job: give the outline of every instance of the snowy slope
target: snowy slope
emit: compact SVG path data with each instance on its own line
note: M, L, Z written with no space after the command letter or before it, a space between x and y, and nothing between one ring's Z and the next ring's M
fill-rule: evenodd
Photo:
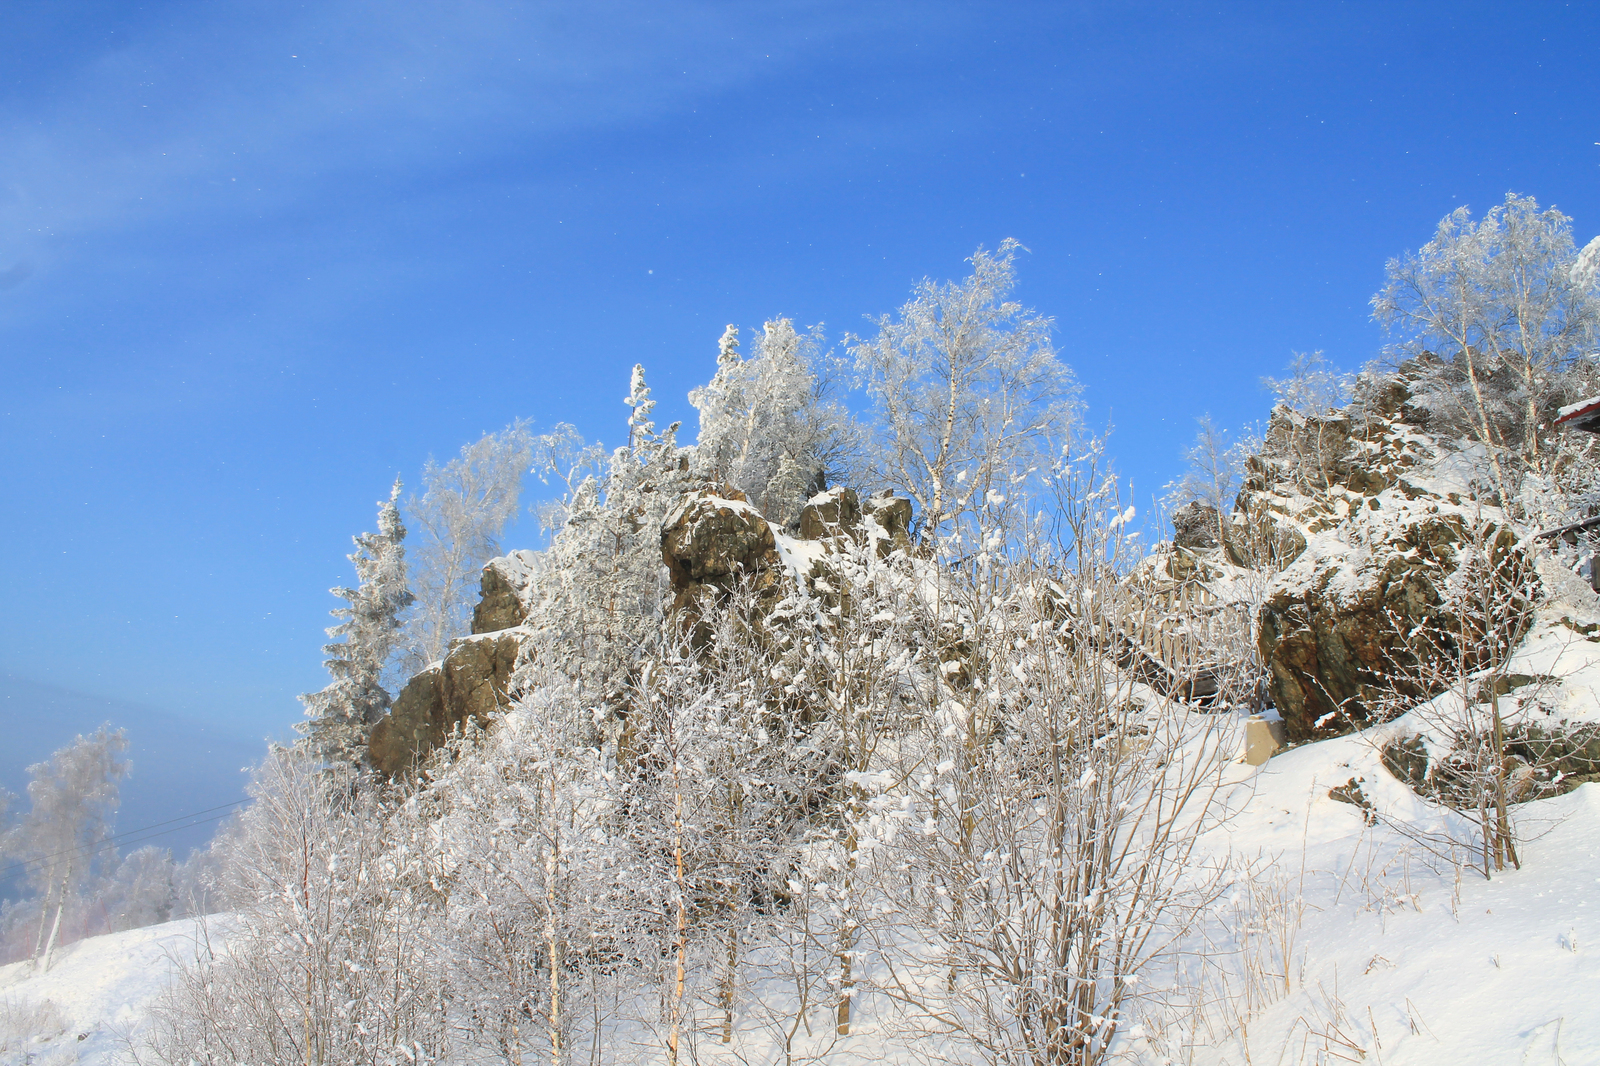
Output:
M0 1066L28 1063L49 1066L72 1064L108 1064L121 1061L118 1052L137 1031L149 1003L164 989L173 958L190 958L218 936L219 922L211 918L208 929L193 919L183 920L86 939L57 952L49 971L40 973L28 961L0 967Z
M1214 853L1232 853L1240 876L1182 969L1192 988L1130 1030L1121 1049L1131 1062L1212 1064L1373 1062L1394 1066L1473 1063L1579 1064L1600 1062L1600 784L1518 808L1523 868L1484 878L1466 847L1471 832L1464 821L1425 802L1383 770L1378 751L1385 737L1416 726L1404 718L1374 730L1289 750L1257 770L1237 763L1227 801L1233 813L1206 843ZM86 940L61 951L48 974L32 974L27 963L0 968L0 1064L115 1063L150 1002L164 987L173 957L191 957L205 946L196 922L188 920ZM823 1062L910 1061L919 1053L869 1022L851 1038L832 1044ZM1358 807L1330 799L1328 789L1354 778L1378 815L1375 824ZM753 1031L737 1047L744 1061L782 1061ZM977 1057L953 1047L942 1050L958 1060ZM223 923L213 919L208 936L217 943ZM721 1061L713 1044L700 1057Z
M1487 882L1464 845L1451 852L1449 837L1463 844L1472 839L1464 821L1425 803L1383 769L1376 735L1405 728L1404 719L1368 734L1339 738L1285 752L1237 787L1233 801L1240 808L1221 833L1241 859L1258 858L1256 893L1241 883L1230 896L1213 938L1236 1000L1246 991L1245 958L1253 955L1270 977L1257 981L1258 1009L1213 1006L1197 1037L1214 1046L1172 1058L1197 1063L1312 1063L1354 1061L1408 1064L1600 1062L1600 786L1588 783L1567 795L1518 807L1523 869L1496 873ZM1356 778L1379 817L1372 825L1358 807L1330 799L1328 789ZM1273 933L1290 931L1289 993L1282 993L1281 939ZM1160 1051L1169 1056L1182 1041L1176 1032Z

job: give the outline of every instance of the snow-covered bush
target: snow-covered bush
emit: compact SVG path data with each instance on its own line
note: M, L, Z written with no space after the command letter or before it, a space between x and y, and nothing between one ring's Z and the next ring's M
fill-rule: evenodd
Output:
M443 985L433 961L430 923L440 902L437 876L425 864L425 828L396 811L383 795L321 768L316 761L292 750L276 749L261 767L250 791L254 802L225 846L223 859L229 897L237 907L225 951L176 966L173 986L155 1010L146 1050L154 1062L224 1064L247 1062L348 1063L381 1066L450 1060Z

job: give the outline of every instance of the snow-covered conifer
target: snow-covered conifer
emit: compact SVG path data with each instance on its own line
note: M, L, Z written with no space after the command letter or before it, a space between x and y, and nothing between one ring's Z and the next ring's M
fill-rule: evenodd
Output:
M628 448L633 448L654 438L655 425L651 418L655 403L651 396L651 391L646 383L644 367L640 364L635 364L630 378L630 393L623 401L631 410L628 422Z
M329 591L349 604L330 612L342 622L327 630L328 636L345 638L323 646L329 658L325 664L335 680L321 691L300 696L309 720L298 727L305 736L304 744L327 762L359 766L364 762L367 733L388 709L392 697L382 684L383 668L401 639L401 616L414 599L407 585L403 542L406 532L396 503L402 485L397 477L388 500L379 504L378 533L365 533L353 538L358 549L349 556L360 580L357 588L337 587Z
M630 444L612 452L603 478L587 477L572 490L565 525L553 539L543 571L548 576L536 591L529 623L542 632L545 659L566 662L571 675L603 702L618 698L627 674L662 609L663 587L660 540L662 522L691 484L688 461L676 441L677 423L658 433L649 413L654 406L642 367L634 367L628 396Z

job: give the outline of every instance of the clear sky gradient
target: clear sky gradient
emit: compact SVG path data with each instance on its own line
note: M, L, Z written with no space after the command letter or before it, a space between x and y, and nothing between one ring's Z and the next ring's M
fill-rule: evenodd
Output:
M280 736L301 714L294 695L326 684L319 648L353 533L368 529L390 481L521 415L543 428L563 419L612 445L623 436L628 368L644 363L664 421L691 415L684 393L710 376L721 327L786 315L839 337L900 304L920 276L958 277L974 247L1019 238L1022 300L1056 318L1059 349L1084 382L1091 422L1116 426L1110 449L1146 504L1178 471L1199 414L1233 427L1266 415L1259 379L1313 348L1351 369L1378 354L1367 306L1388 257L1427 241L1438 218L1462 203L1480 212L1516 189L1572 214L1580 242L1600 231L1600 7L1590 4L660 3L18 3L0 9L0 662L6 716L47 713L38 692L204 723L208 736ZM532 541L528 521L507 546Z

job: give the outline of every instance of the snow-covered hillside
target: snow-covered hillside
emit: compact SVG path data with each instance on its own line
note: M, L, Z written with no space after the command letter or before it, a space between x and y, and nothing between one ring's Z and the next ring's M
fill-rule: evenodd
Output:
M0 967L0 1064L51 1066L128 1062L149 1006L165 986L175 959L192 958L216 945L227 920L186 919L86 939L58 950L48 971L40 971L27 961Z
M1464 847L1453 862L1439 839L1467 828L1419 798L1381 766L1380 738L1408 725L1403 719L1374 731L1298 747L1256 769L1238 763L1227 801L1236 811L1206 843L1213 855L1231 851L1241 875L1208 931L1213 953L1182 962L1190 990L1175 995L1164 1033L1153 1018L1130 1032L1122 1050L1134 1061L1206 1064L1374 1062L1394 1066L1455 1066L1462 1063L1578 1064L1600 1062L1600 785L1520 807L1523 867L1485 881ZM188 920L85 940L61 951L48 973L35 973L26 962L0 969L0 1064L130 1063L149 1004L165 986L174 959L190 958L220 937L218 921L205 930ZM954 1049L901 1045L870 1023L861 1035L836 1041L825 1062L916 1061ZM1355 778L1379 817L1374 825L1360 807L1330 799L1329 788ZM739 1049L748 1062L782 1062L778 1047L742 1040ZM698 1057L720 1062L721 1045L708 1035ZM1282 991L1281 947L1288 944L1288 992Z

